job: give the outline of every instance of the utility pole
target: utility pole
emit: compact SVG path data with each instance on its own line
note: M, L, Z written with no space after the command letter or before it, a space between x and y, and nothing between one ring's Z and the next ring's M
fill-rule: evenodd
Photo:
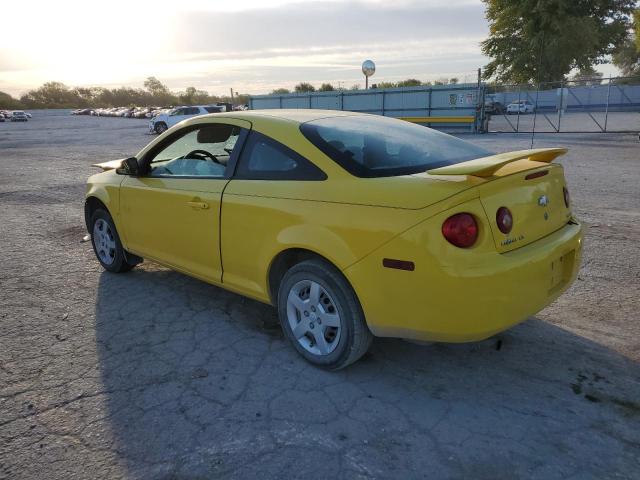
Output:
M234 93L233 88L230 88L231 103L233 106L234 102Z

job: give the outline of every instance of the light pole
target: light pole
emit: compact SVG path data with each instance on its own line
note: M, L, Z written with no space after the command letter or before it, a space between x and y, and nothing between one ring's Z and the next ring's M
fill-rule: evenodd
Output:
M365 60L362 65L362 71L365 76L365 89L368 89L368 78L374 74L375 72L375 65L373 61L369 60Z

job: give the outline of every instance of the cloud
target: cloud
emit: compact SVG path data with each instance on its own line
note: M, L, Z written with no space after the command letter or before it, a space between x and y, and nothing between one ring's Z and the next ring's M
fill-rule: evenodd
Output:
M178 51L187 52L209 51L214 47L217 51L260 48L323 47L338 45L359 45L365 47L370 44L404 41L417 41L426 39L466 37L487 35L487 28L482 5L476 4L432 5L426 2L374 3L349 2L333 3L321 2L309 4L302 3L288 5L280 9L259 9L243 12L218 13L214 12L183 12L176 16L174 35L176 40L173 47Z
M177 9L172 2L154 9L152 13L144 9L120 9L115 6L101 16L87 8L77 11L94 19L86 24L78 17L82 29L52 21L33 26L30 31L31 43L0 47L0 88L15 92L24 91L52 78L73 85L140 85L146 76L155 75L173 88L180 89L192 85L218 93L227 92L229 87L245 92L262 93L279 86L291 87L299 81L353 83L362 81L360 63L370 57L378 65L375 81L414 77L426 80L446 76L472 76L475 69L486 62L479 49L479 43L488 33L482 4L478 1L458 0L385 2L374 0L360 2L350 1L292 2L288 0L269 0L265 2L241 0L220 12L220 4L195 0L184 0Z

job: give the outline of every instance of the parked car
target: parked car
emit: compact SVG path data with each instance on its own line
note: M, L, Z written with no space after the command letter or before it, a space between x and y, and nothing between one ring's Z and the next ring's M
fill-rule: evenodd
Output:
M83 108L81 109L77 109L72 111L71 114L74 115L91 115L93 111L92 109L87 108Z
M515 101L507 105L507 113L510 114L524 113L524 114L528 113L532 113L536 110L534 106L529 100L523 100L519 101Z
M28 121L28 118L24 111L15 110L17 111L13 111L10 120L13 122L24 122Z
M492 114L505 114L505 106L501 102L493 100L494 99L487 98L484 105L485 113Z
M173 107L157 107L159 108L155 108L148 114L147 118L153 118L159 115L164 113L168 114L172 109L173 111Z
M149 129L150 133L155 133L160 134L183 120L194 116L212 113L220 113L225 111L226 107L223 105L210 105L206 106L184 106L175 108L165 113L160 113L153 117L149 123Z
M147 107L137 107L133 112L131 116L131 118L145 118L147 113L151 110Z
M550 163L567 149L546 148L494 154L456 137L390 117L323 110L273 110L225 113L195 117L162 134L133 157L95 165L106 171L88 178L85 218L97 259L109 272L126 272L146 258L224 288L275 306L285 335L306 361L333 370L354 362L366 352L374 335L427 341L464 342L485 339L530 317L560 296L575 280L581 259L582 225L573 217L562 165Z
M229 112L234 110L233 108L233 104L229 103L222 102L218 102L214 105L222 108L221 112Z

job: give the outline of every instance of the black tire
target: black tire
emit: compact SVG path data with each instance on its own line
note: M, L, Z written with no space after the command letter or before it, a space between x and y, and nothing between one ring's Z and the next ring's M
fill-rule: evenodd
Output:
M283 331L299 354L312 364L330 370L337 370L345 367L356 361L364 355L370 347L373 337L366 324L364 314L355 293L349 283L339 271L327 263L319 259L313 259L299 263L287 271L279 286L278 295L278 314ZM295 336L289 323L287 312L288 297L294 286L305 281L317 282L329 295L340 318L340 333L337 344L331 352L323 355L313 353L304 348Z
M165 122L158 122L157 124L156 122L154 129L157 134L161 134L167 130L168 128Z
M93 247L96 257L104 269L110 272L117 273L122 273L130 270L139 262L131 261L127 261L127 253L123 248L113 220L109 213L102 209L96 209L92 215L90 223L91 229L90 233ZM101 226L108 225L109 230L108 235L114 241L115 247L113 250L113 258L110 263L104 260L99 252L104 249L95 243L100 242L95 233L97 222L104 222ZM131 256L132 259L137 257Z

